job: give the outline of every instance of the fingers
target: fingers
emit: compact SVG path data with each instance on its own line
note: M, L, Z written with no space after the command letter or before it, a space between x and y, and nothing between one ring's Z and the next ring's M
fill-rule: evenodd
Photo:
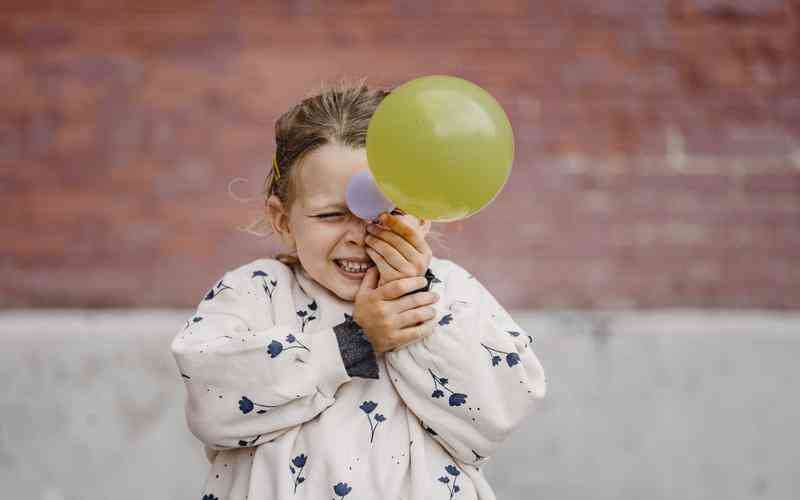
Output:
M369 247L365 247L365 251L375 264L379 271L379 276L387 278L392 278L396 276L398 272L390 265L386 261L382 255L374 249Z
M391 348L390 351L395 351L426 338L434 333L435 329L435 320L430 320L422 324L399 330L395 347Z
M440 298L438 294L434 292L418 291L391 301L387 301L387 305L390 311L397 314L425 306L429 306L438 302Z
M390 214L382 214L380 217L380 221L388 226L393 231L410 243L418 252L425 253L429 248L427 243L419 230L413 227L400 217L397 217Z
M418 276L414 277L402 278L391 282L379 288L381 292L381 298L385 300L393 300L401 297L407 294L424 288L428 283L427 278Z
M412 327L430 320L436 317L436 311L434 307L428 306L423 306L405 311L395 316L395 326L398 328Z
M368 292L377 288L377 284L379 279L379 273L376 267L370 267L367 271L359 286L358 295Z
M380 229L376 226L367 226L369 233L364 241L373 249L382 255L388 265L389 265L399 272L404 273L414 273L414 268L408 264L415 259L419 252L405 239L399 235L393 232Z

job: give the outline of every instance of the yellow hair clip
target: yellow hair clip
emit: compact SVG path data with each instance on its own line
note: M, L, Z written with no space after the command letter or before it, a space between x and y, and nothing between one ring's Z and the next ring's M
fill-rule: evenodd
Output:
M277 162L277 154L276 152L273 156L273 164L275 172L276 178L279 179L280 177L280 171Z

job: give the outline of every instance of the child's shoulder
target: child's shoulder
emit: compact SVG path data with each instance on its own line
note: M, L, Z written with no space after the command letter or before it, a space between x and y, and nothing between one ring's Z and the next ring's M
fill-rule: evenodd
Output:
M483 299L484 289L482 283L466 269L462 266L451 260L433 258L429 266L430 271L433 275L432 279L429 275L429 281L431 284L431 289L441 294L446 303L460 302L475 303Z
M432 257L429 268L436 278L442 280L446 280L456 278L462 278L471 279L473 276L465 268L451 260Z
M236 282L241 283L250 281L254 279L263 280L274 280L279 279L283 281L294 279L294 274L291 267L273 258L265 258L257 259L229 270L225 273L225 277Z

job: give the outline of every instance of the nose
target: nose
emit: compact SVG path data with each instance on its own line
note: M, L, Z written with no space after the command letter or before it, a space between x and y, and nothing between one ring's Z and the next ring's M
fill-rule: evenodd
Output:
M347 234L348 240L360 246L365 246L366 227L369 222L358 217L352 214L351 213L347 225Z

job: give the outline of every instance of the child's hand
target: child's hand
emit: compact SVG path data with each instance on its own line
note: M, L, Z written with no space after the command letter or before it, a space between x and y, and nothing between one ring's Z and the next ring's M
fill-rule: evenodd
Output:
M423 292L411 293L425 286L428 281L423 277L402 278L382 286L376 287L378 279L378 271L373 266L367 272L356 295L353 316L353 320L359 325L370 342L376 355L403 347L430 335L434 330L435 309L429 306L439 301L439 296L432 292Z
M424 276L429 267L432 256L432 251L418 227L412 226L401 218L386 214L381 214L379 221L389 227L389 231L374 224L370 224L366 227L369 233L366 237L365 241L367 245L366 252L375 263L380 273L379 287L402 278Z

